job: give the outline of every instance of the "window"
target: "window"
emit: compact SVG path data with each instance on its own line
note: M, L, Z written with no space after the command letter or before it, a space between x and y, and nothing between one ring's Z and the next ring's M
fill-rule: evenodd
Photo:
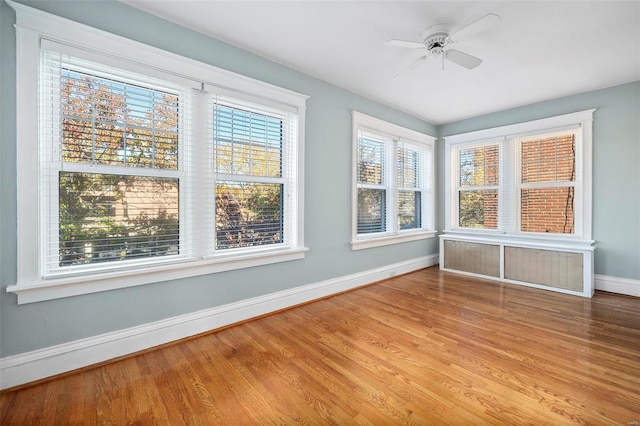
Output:
M41 64L41 180L41 199L44 243L43 266L45 277L67 272L96 269L97 265L146 260L180 254L185 250L180 241L180 205L184 198L184 161L179 157L187 151L183 138L187 130L183 124L189 114L186 110L188 93L178 86L134 74L107 68L98 64L52 50L43 50Z
M542 135L517 141L520 158L518 189L520 213L520 231L559 234L575 234L575 226L576 160L576 132L571 131L552 135Z
M365 234L386 232L387 228L386 212L387 208L387 196L389 189L387 183L389 173L385 168L387 146L388 142L384 140L375 140L376 136L360 132L358 139L358 185L357 194L358 216L357 229L359 235Z
M458 185L459 227L472 228L497 229L498 222L498 196L499 180L498 169L499 145L491 144L491 145L472 147L460 150L458 154L458 160L459 174Z
M268 109L230 99L218 98L215 104L214 117L216 189L216 250L224 250L258 246L287 245L291 239L290 218L293 214L290 201L294 196L295 178L289 165L294 155L292 138L295 134L295 116L272 109Z
M447 231L477 233L498 233L531 238L590 239L591 231L591 171L590 167L592 110L547 119L449 137L445 138L447 150Z
M434 138L358 113L354 111L354 195L352 248L359 249L434 236L433 219L433 148Z
M302 208L302 153L304 128L304 96L93 29L17 4L18 148L18 189L22 201L18 208L18 283L8 290L17 293L19 304L302 258L304 254Z

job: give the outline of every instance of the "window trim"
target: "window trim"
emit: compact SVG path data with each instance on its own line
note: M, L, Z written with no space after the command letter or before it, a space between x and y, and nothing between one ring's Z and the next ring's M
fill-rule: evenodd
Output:
M435 137L396 125L374 117L352 110L352 155L351 236L351 250L357 250L431 238L435 237L435 197ZM427 184L422 190L423 204L421 228L404 230L392 229L385 232L358 236L357 229L358 193L358 130L363 130L378 134L393 140L404 141L410 145L423 145L430 153L426 159L423 171L425 182L430 183L430 188ZM386 160L388 166L395 168L396 155ZM392 191L397 191L397 181L391 187L385 182L385 187ZM388 197L389 203L396 197ZM395 177L395 172L390 174Z
M504 126L448 136L444 138L445 144L445 162L444 166L445 180L445 233L474 236L494 236L498 234L510 239L522 241L542 241L593 245L592 236L592 131L593 114L597 109L590 109L567 114ZM577 128L582 142L576 144L576 182L581 196L576 196L575 231L574 235L533 233L519 231L519 217L513 218L511 227L516 226L515 230L506 229L500 225L505 223L505 202L513 203L520 198L515 194L504 194L518 188L517 182L512 182L513 188L505 188L506 182L500 182L499 200L499 230L457 228L457 204L455 200L456 180L458 175L454 161L455 150L463 147L484 145L498 142L500 146L500 174L504 176L503 168L507 167L505 157L514 159L519 151L517 144L523 139L538 135L542 135L564 131L568 132ZM515 179L521 174L517 169L513 174ZM519 212L520 207L511 209ZM510 154L503 154L508 150Z
M18 204L17 209L17 284L7 287L5 291L18 294L18 304L34 302L195 276L304 258L307 249L304 245L304 156L305 107L308 96L247 77L116 35L8 0L8 4L16 11L16 74L17 112L16 135L18 141L16 151ZM32 190L39 187L39 129L32 123L39 123L39 78L41 43L48 40L82 50L89 55L98 54L116 63L126 63L126 68L134 72L143 69L147 75L175 81L199 90L206 86L215 87L218 92L296 111L298 115L297 142L295 164L297 198L294 218L290 222L295 229L295 236L288 248L252 248L245 253L224 253L206 257L119 268L92 275L69 275L62 277L44 279L41 271L42 259L41 217L39 191ZM194 129L194 137L202 136L199 130Z

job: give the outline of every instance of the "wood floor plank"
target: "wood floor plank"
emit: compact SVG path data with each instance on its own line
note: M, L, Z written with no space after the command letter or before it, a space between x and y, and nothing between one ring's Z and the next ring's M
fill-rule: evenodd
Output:
M31 386L0 393L0 425L68 425L119 424L141 425L286 424L355 424L368 425L407 424L499 425L506 424L571 424L626 425L640 421L640 299L600 292L590 299L451 274L429 268L252 321Z

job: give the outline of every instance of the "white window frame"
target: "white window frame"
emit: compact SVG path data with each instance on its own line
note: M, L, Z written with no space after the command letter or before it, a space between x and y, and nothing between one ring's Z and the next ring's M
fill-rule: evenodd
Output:
M283 185L282 201L283 224L284 232L290 235L283 242L271 245L260 245L253 247L218 249L213 248L216 257L233 256L237 253L261 252L267 250L275 250L288 247L290 241L296 241L296 236L301 230L297 224L299 218L295 213L295 207L299 205L298 200L298 185L295 174L296 167L289 164L292 159L298 158L298 146L286 142L296 135L289 135L297 126L297 120L293 120L289 116L289 121L283 124L292 124L294 128L287 127L283 128L283 143L281 155L282 161L282 173L280 177L253 176L236 173L229 173L215 172L215 181L212 190L215 194L215 185L219 182L237 181L245 183L270 183ZM234 104L259 103L259 111L252 111L261 114L269 115L272 111L275 115L291 115L285 113L297 114L297 110L285 105L272 102L266 102L251 96L241 95L207 85L204 85L205 90L233 98ZM235 107L230 104L226 106ZM215 103L216 99L211 100ZM250 105L247 109L251 109Z
M7 287L7 292L18 294L18 303L22 304L189 277L304 258L307 249L304 245L304 162L305 107L307 96L240 75L106 32L20 4L8 1L9 5L16 10L17 176L17 284ZM39 120L39 74L42 39L73 47L100 58L109 58L113 66L125 65L127 70L163 79L170 75L171 80L192 87L196 93L207 88L267 105L292 109L297 113L296 150L292 165L296 183L293 199L295 214L290 223L293 236L288 247L253 247L249 250L230 253L212 253L207 248L179 260L121 268L116 267L104 269L98 272L45 277L42 270L42 253L44 242L41 234L42 210L38 188L40 183L39 156ZM199 167L207 167L209 156L206 143L194 143L193 155ZM201 108L194 114L202 122L206 122L207 93L195 96ZM189 220L211 220L210 212L204 207L189 214ZM209 137L208 128L202 127L193 129L192 139L203 141ZM211 183L201 179L200 190L205 190Z
M592 211L592 126L594 109L591 109L543 119L445 137L445 233L464 235L472 237L494 237L500 233L504 238L524 241L533 240L563 243L591 244ZM573 184L575 188L574 209L574 234L552 234L520 231L520 182L521 174L519 157L521 142L535 136L544 136L555 133L576 133L576 176ZM498 230L462 228L458 224L458 208L457 193L459 176L458 163L458 153L460 149L493 144L500 144L498 215ZM556 182L549 186L559 186Z
M479 231L492 233L499 232L500 226L502 222L502 216L500 207L504 201L503 188L501 184L502 180L502 170L503 146L499 141L493 140L488 141L461 143L452 148L452 157L454 162L451 166L456 178L451 180L451 184L453 188L455 202L452 208L454 212L452 216L453 220L453 229L458 230L468 230L471 232ZM477 148L480 148L497 145L499 150L499 172L498 170L499 179L497 185L483 186L464 186L460 185L460 179L459 154L461 150ZM490 228L464 228L459 225L459 196L460 192L465 190L470 191L493 190L497 190L498 194L498 224L496 229Z
M431 136L396 125L356 111L352 111L352 207L352 227L351 244L352 250L357 250L429 238L433 238L436 234L434 215L434 186L435 138ZM379 135L387 139L385 161L385 181L381 187L387 190L386 201L386 231L378 233L358 234L357 230L358 196L358 188L362 186L358 182L358 134L360 130ZM422 191L421 228L400 230L398 225L397 198L398 189L396 175L398 143L402 143L420 150L424 155L424 161L422 173Z
M181 183L179 187L179 229L188 229L190 211L194 208L187 200L189 195L187 189L191 187L192 176L185 172L193 158L193 153L191 149L191 135L184 125L180 126L178 149L178 168L174 170L142 167L129 167L122 165L70 162L63 161L60 154L60 128L58 124L49 132L38 135L40 155L47 167L40 167L40 179L39 186L42 192L48 190L42 189L45 185L50 188L47 196L40 200L40 224L42 231L43 252L59 253L58 224L59 219L58 198L59 171L70 172L108 174L118 174L128 176L170 178L178 179ZM46 255L43 259L41 276L46 279L52 279L116 269L120 269L180 261L196 255L187 240L185 232L180 232L180 253L158 257L146 257L135 260L126 260L115 263L109 262L59 267L55 265L57 261L47 261ZM100 61L105 65L116 67L121 64L94 53L88 54L79 49L46 40L41 40L41 50L55 51L85 60ZM197 94L191 95L187 87L182 88L173 81L166 81L165 86L179 97L181 105L188 105ZM124 81L128 79L117 72L105 77L109 72L102 71L93 75L99 78L107 78ZM179 114L179 122L192 122L188 116L192 108L186 106ZM60 109L52 108L50 119L55 123L60 122ZM60 104L59 95L45 100L53 104ZM158 89L154 81L145 86L150 90ZM41 110L42 120L47 120L46 113ZM46 239L48 233L52 238ZM43 158L50 158L49 162Z

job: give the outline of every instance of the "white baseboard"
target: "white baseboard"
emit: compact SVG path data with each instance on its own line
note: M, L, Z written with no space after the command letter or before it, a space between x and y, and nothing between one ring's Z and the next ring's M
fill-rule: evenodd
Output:
M595 285L596 290L600 290L610 292L640 297L640 280L621 278L596 274L594 277Z
M352 289L397 275L410 272L438 264L438 253L358 273L332 279L200 311L96 336L37 350L0 359L0 389L5 389L95 364L180 339L243 321L276 311Z

